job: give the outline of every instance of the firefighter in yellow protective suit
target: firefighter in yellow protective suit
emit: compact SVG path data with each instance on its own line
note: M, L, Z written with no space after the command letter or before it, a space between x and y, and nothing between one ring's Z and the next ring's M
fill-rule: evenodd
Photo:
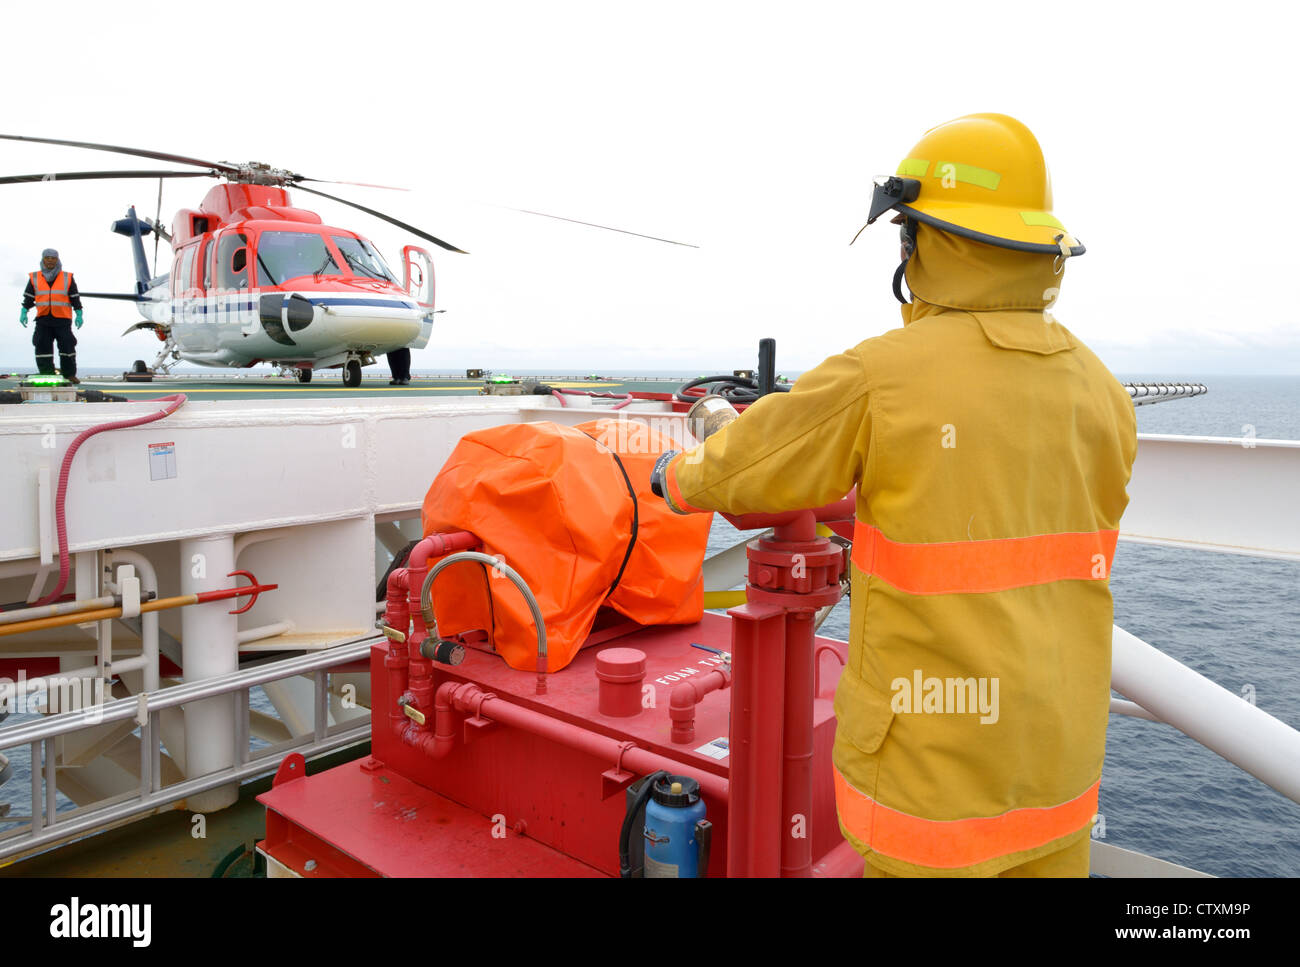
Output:
M769 512L824 505L857 487L849 661L837 688L833 779L841 831L865 858L868 876L1086 875L1108 721L1112 616L1109 575L1136 447L1135 411L1126 390L1084 344L1050 315L1067 259L1085 251L1052 214L1049 176L1037 141L1023 124L1005 115L983 114L959 118L928 131L891 178L877 180L869 221L891 210L902 227L904 254L894 289L904 274L913 300L902 305L903 327L865 341L804 374L789 393L768 395L693 451L665 454L656 467L657 484L676 511Z

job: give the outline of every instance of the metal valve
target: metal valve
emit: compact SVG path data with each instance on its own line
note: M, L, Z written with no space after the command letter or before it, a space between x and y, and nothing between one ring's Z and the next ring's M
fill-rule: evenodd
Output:
M701 644L692 642L690 646L710 652L719 656L723 661L725 665L730 666L732 661L732 657L730 653L722 650Z

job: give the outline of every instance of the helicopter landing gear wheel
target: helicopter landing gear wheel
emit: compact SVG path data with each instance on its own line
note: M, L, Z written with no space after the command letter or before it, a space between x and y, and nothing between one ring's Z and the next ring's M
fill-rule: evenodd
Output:
M314 372L309 368L299 368L296 374L297 382L305 384L310 383Z
M362 376L362 371L360 362L354 359L347 361L343 369L343 383L345 387L354 388L361 386Z

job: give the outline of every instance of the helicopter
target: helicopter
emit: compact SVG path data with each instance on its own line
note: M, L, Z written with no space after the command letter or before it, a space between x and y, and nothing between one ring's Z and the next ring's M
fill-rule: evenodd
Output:
M400 283L372 242L351 230L326 225L316 213L291 205L287 186L356 208L451 252L469 253L389 215L302 183L390 188L361 182L331 182L257 162L209 161L147 149L0 133L0 139L89 149L195 166L205 170L120 170L3 175L0 184L128 178L159 178L159 211L153 221L138 217L133 206L111 228L130 239L135 263L135 292L81 292L83 298L128 300L145 319L124 331L152 330L163 345L151 367L136 359L135 374L167 373L179 361L220 368L245 368L265 362L308 383L316 369L343 369L343 386L361 386L361 370L387 352L428 346L435 310L433 257L421 246L403 246ZM183 208L175 214L170 232L161 225L162 180L166 178L220 178L195 209ZM519 207L515 211L692 248L693 244ZM152 234L155 269L161 239L172 244L173 260L169 272L156 276L149 270L143 239Z
M80 292L81 297L133 301L145 319L125 331L151 330L164 345L151 367L136 361L136 374L166 373L181 360L212 367L246 368L266 361L307 384L316 369L341 368L345 387L360 386L363 366L373 365L376 356L405 348L423 349L431 338L434 309L434 261L426 249L412 245L403 246L400 283L371 241L350 230L326 225L317 213L291 205L287 186L347 205L398 227L453 253L469 253L390 215L304 184L308 182L386 188L391 186L317 179L262 163L213 162L165 152L89 142L0 134L0 139L98 150L199 167L206 170L111 170L0 176L0 184L82 180L159 178L159 206L154 220L139 218L133 205L110 229L131 239L136 276L135 293ZM161 223L162 182L170 178L219 178L225 182L211 187L196 209L180 209L167 232ZM690 248L697 245L529 209L511 210ZM174 258L169 273L153 275L142 242L151 233L155 239L155 269L161 239L171 243Z
M401 282L369 240L354 231L328 225L314 212L292 205L286 186L337 201L395 225L446 250L466 254L463 250L382 212L301 184L324 181L261 163L232 164L120 146L2 134L2 139L93 149L200 167L202 171L152 170L71 172L0 177L0 184L78 180L159 178L159 217L163 178L220 177L195 209L178 210L168 232L158 219L140 219L133 207L110 228L131 239L136 277L134 294L81 292L82 297L132 300L145 319L125 331L151 330L164 345L150 368L137 361L136 373L167 372L179 361L224 368L246 368L266 361L307 384L316 369L341 368L345 387L360 386L363 366L374 364L375 356L404 348L425 348L431 336L434 312L434 269L429 251L414 245L403 246ZM155 268L158 261L158 240L168 240L174 252L170 272L154 276L145 254L143 238L155 236Z

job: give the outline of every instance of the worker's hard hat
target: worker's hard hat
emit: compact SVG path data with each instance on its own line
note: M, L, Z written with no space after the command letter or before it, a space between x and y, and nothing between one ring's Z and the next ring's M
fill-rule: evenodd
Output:
M876 179L867 225L889 209L933 227L983 243L1016 250L1067 257L1084 253L1085 248L1053 214L1050 176L1037 140L1024 124L1003 114L973 114L930 128L899 166L895 175Z

